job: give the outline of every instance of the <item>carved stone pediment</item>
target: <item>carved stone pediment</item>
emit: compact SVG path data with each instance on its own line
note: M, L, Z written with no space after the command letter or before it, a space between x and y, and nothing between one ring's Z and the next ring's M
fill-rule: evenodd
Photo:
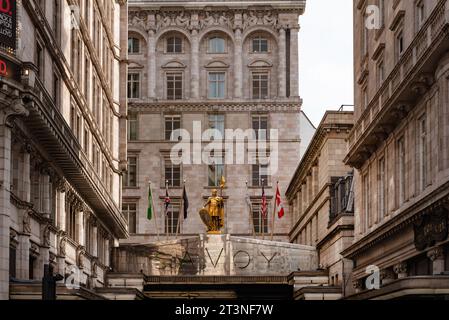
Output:
M250 68L269 68L273 66L272 63L268 62L269 61L261 60L260 59L252 62L247 66Z
M224 62L220 61L213 61L211 62L206 65L205 64L205 68L229 68L229 65Z
M141 64L134 61L133 61L129 63L128 68L131 69L143 69L144 67L145 66Z
M185 69L187 66L181 62L177 61L171 61L162 66L163 69Z

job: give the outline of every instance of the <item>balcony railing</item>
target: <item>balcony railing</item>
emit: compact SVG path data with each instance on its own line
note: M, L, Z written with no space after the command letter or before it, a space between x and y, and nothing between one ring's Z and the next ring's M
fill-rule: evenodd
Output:
M405 52L401 57L393 70L369 103L367 107L358 120L350 134L348 139L349 143L349 153L346 162L357 167L363 162L361 154L366 152L366 148L364 148L377 126L381 124L382 119L387 111L391 110L395 105L400 102L401 93L405 90L410 90L413 82L418 80L419 76L424 64L441 45L449 47L449 42L446 38L449 24L449 19L447 12L449 9L449 0L440 0L424 25Z

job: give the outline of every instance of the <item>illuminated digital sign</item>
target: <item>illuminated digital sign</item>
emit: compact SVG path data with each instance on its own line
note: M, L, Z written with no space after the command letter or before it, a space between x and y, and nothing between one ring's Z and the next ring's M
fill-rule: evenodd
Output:
M15 63L9 59L8 59L4 57L0 56L0 78L5 78L12 79L18 81L20 81L21 75L21 68Z
M0 47L8 51L14 51L16 48L16 42L17 32L16 28L17 22L17 5L16 0L0 0Z

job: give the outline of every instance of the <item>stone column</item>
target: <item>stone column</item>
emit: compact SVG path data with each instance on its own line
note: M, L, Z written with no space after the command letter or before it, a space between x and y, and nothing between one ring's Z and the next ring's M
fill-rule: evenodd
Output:
M4 124L0 124L0 183L1 181L0 190L0 300L5 300L9 299L9 258L10 236L10 196L9 192L11 173L10 167L11 149L11 132L10 128Z
M200 74L199 61L199 41L198 32L195 28L193 31L192 29L191 48L191 75L190 79L191 83L191 99L199 99ZM187 79L184 80L187 81Z
M285 28L284 30L283 28L279 30L279 42L278 46L279 54L279 58L278 79L278 83L279 91L278 95L281 99L286 97L286 62L286 35Z
M241 29L236 29L234 39L235 37L234 60L234 73L235 77L234 82L234 98L242 98L243 94L243 58L242 54L243 48L242 37L242 33Z
M396 264L393 268L395 273L397 274L399 280L400 279L406 278L408 277L407 264L408 263L403 262Z
M93 222L92 227L92 256L97 257L98 253L98 228L96 222Z
M58 187L57 198L58 198L57 207L57 219L56 217L58 227L63 231L67 231L66 228L66 191L65 182L61 181Z
M105 242L105 259L104 264L109 267L110 265L110 241L108 238Z
M22 199L27 202L31 202L31 191L30 170L30 153L26 151L23 153L23 157L22 178L22 184L23 188L22 193Z
M44 275L44 265L49 264L50 262L50 232L49 225L45 226L43 226L43 230L41 234L41 245L39 249L39 259L37 268L36 273L36 279L37 279L41 280Z
M148 33L148 96L151 100L152 99L156 98L156 43L155 34L153 30L149 30Z
M299 60L298 49L299 51L298 44L298 39L299 27L290 29L290 64L289 68L290 72L290 97L299 97L299 81L298 72L299 63L298 58Z
M428 258L432 261L432 265L433 275L441 275L445 270L445 262L444 251L442 247L436 247L427 252L427 254Z
M85 246L84 231L84 222L83 224L84 216L84 210L81 210L76 213L76 226L78 243L82 246Z

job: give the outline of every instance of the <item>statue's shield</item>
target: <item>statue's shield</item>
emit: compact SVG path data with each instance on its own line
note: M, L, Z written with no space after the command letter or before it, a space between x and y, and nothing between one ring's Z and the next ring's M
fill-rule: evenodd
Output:
M211 218L207 209L204 208L199 211L199 214L203 223L205 224L205 226L209 228L209 227L211 224Z

